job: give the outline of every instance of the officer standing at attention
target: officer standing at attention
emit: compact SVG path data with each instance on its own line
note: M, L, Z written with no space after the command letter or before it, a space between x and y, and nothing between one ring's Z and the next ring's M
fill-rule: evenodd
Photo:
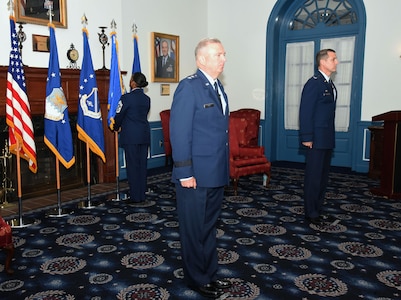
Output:
M335 145L335 111L336 107L337 91L330 77L335 71L338 63L336 52L331 49L323 49L318 52L316 56L316 63L319 71L305 83L302 93L299 113L300 129L299 133L302 145L306 147L306 160L304 180L304 208L305 218L308 222L318 225L325 221L332 221L330 216L323 214L322 209L329 177L332 152Z
M221 212L221 207L224 196L224 186L229 183L229 156L228 133L229 113L227 97L218 77L223 71L226 59L224 47L218 39L204 39L199 42L195 50L196 62L198 69L195 74L184 79L180 82L175 92L171 109L170 122L170 138L172 146L173 168L172 180L175 184L184 278L188 286L205 297L216 298L223 294L224 289L231 287L231 281L217 278L218 262L216 232L216 224Z

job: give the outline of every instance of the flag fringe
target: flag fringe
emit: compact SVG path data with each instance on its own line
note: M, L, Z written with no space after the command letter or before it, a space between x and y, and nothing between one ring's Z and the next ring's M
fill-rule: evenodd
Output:
M105 164L106 160L105 155L101 149L93 139L77 124L78 138L84 142L88 144L91 151L98 155L102 160Z
M74 155L70 161L66 161L64 157L60 154L56 147L44 136L44 142L48 147L55 155L58 160L63 164L65 168L69 169L75 162L75 157Z

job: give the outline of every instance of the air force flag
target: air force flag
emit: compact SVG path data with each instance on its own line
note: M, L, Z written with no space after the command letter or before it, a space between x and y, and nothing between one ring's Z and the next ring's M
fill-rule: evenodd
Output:
M54 26L53 24L49 24L50 36L50 55L46 91L46 97L44 123L44 142L66 168L70 168L74 164L75 160L73 153L73 146L71 128L70 126L67 102L63 91L61 85L58 54Z
M80 74L79 97L78 115L77 124L78 138L83 141L89 146L90 150L96 154L105 162L104 134L102 120L101 111L98 96L98 91L96 77L91 56L88 40L88 33L86 27L83 30L83 44L84 52L81 71Z

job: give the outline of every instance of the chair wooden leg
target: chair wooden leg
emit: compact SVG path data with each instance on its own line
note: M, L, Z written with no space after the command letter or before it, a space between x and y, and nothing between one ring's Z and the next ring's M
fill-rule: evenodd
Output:
M266 187L268 187L270 182L271 176L271 172L269 171L263 174L266 175L267 178L266 181L265 181L263 186Z
M238 193L237 189L238 191L238 183L239 179L235 178L233 180L234 194L236 197Z
M173 165L173 160L171 155L166 155L165 158L165 166L169 166L170 164Z

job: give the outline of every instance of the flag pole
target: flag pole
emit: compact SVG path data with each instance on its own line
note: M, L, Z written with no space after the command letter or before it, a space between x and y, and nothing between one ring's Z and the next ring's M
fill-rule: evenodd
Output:
M15 218L9 221L10 226L14 228L18 228L27 227L37 222L37 220L33 219L25 219L25 222L22 215L22 196L21 179L21 175L20 154L20 148L19 141L17 138L16 143L16 149L17 149L16 153L17 175L17 194L19 207L18 208L18 218ZM10 127L9 130L13 130Z
M115 157L116 165L115 163L116 169L116 198L113 198L112 201L117 201L126 200L127 198L128 197L120 198L119 179L119 162L118 143L118 132L115 131L114 133L115 147Z
M61 193L60 174L60 169L59 167L60 165L58 157L56 157L55 167L56 169L56 178L57 198L57 208L52 209L47 212L47 216L52 217L64 217L74 212L71 210L63 209L61 206Z
M17 167L17 194L19 206L18 213L19 211L19 224L23 224L22 215L22 196L21 179L20 160L20 153L19 149L20 149L18 138L17 141L17 150L18 148L17 155L17 161L16 159Z
M92 207L91 206L91 177L90 160L90 150L89 145L90 144L86 143L86 147L87 161L87 180L88 194L87 198L88 202L88 208Z
M86 143L86 151L87 161L86 165L87 171L87 190L88 192L87 199L86 203L85 201L80 202L79 207L80 208L91 209L96 207L98 205L94 205L91 200L91 182L90 155L90 148L88 143Z

